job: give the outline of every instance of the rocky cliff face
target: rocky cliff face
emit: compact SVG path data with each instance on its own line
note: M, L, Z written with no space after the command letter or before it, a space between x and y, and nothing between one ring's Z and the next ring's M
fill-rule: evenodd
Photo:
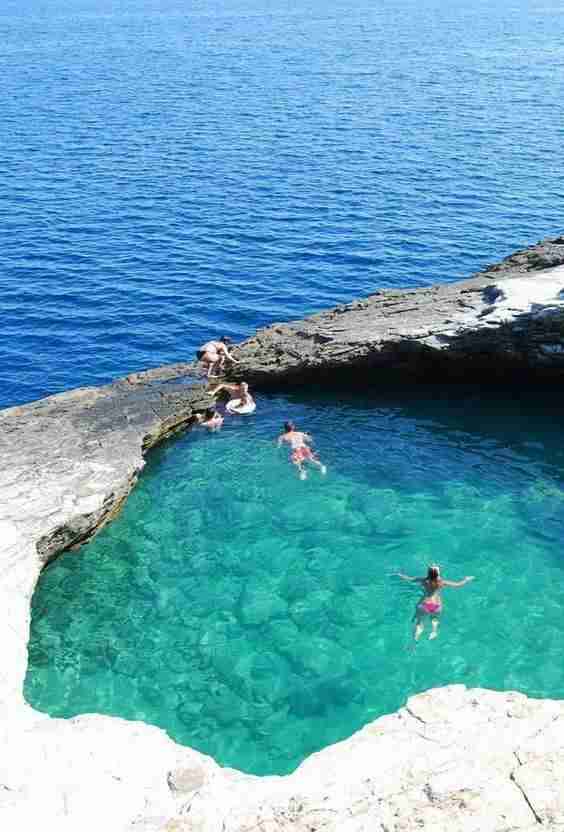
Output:
M176 745L155 727L94 715L59 721L33 711L23 700L22 686L26 668L30 601L41 567L65 548L80 545L115 515L137 480L147 448L190 424L195 413L210 404L202 386L174 382L179 375L191 379L191 365L178 365L135 374L105 387L80 389L0 412L0 616L2 635L0 690L0 829L16 832L46 827L61 830L133 830L181 832L278 832L282 830L344 832L466 831L564 829L564 702L532 701L518 694L470 691L458 686L421 694L397 713L374 722L348 740L310 757L291 777L255 778L218 767L209 757ZM241 345L238 373L265 387L318 380L366 378L366 368L377 367L417 376L428 366L462 367L473 354L498 358L500 363L559 376L563 369L562 308L564 241L559 239L519 254L466 283L402 293L385 292L304 321L266 329Z

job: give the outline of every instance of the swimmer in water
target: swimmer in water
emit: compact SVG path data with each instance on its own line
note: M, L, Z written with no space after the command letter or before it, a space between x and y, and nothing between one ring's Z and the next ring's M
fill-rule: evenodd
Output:
M400 578L407 581L420 583L423 587L424 593L417 605L414 619L415 623L414 638L417 642L423 632L427 617L431 616L431 632L429 636L430 641L438 636L439 618L442 611L442 600L440 594L441 589L446 587L459 588L474 580L474 576L467 576L460 581L451 581L443 579L440 574L440 568L436 565L430 565L426 577L411 577L401 573L397 573Z
M283 443L287 443L291 449L291 461L298 468L300 480L304 480L308 477L304 465L305 462L309 462L319 468L322 475L326 474L326 466L322 464L316 455L309 446L312 440L310 435L301 431L297 431L293 422L289 421L284 423L284 432L278 437L277 444L279 448Z
M239 363L228 350L227 345L231 343L231 339L224 335L219 341L214 340L204 343L197 352L197 359L207 366L207 378L211 378L220 376L223 370L226 360L230 360L233 363Z
M213 408L208 408L204 414L198 414L196 417L196 422L203 427L215 432L219 430L223 424L224 419L222 415Z
M249 391L248 385L245 381L240 383L230 384L220 384L213 390L207 392L208 395L215 397L223 391L228 392L230 397L228 403L239 400L237 408L238 409L255 404L254 400Z

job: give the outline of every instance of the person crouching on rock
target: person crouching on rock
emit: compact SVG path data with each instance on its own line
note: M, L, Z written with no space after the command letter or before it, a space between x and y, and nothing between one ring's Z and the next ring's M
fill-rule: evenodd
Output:
M224 336L218 341L210 341L203 344L197 352L197 359L207 366L207 378L219 377L223 370L226 359L236 364L238 362L228 350L227 345L231 343L231 338Z
M224 420L223 416L212 407L207 409L204 414L198 414L196 417L196 423L204 427L211 431L217 432L223 424Z
M321 463L317 456L308 445L313 441L309 434L297 430L293 422L288 421L284 423L284 432L278 437L277 444L279 448L284 443L288 444L291 450L291 461L298 468L300 480L306 480L307 474L304 465L307 461L319 468L322 475L326 474L326 466Z

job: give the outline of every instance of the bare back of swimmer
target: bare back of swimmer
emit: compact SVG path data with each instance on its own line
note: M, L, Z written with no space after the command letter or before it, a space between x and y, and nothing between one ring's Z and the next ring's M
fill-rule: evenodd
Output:
M288 421L284 423L284 432L278 437L277 444L279 448L283 444L288 444L291 450L291 461L298 468L300 480L305 480L308 476L303 463L308 462L318 467L322 474L326 473L326 466L321 463L317 456L308 445L312 442L311 436L307 433L296 430L293 422Z
M406 581L422 584L424 594L417 604L414 619L415 623L414 638L417 641L423 632L427 617L431 617L431 631L429 639L434 639L438 636L439 618L442 611L442 602L440 591L444 588L459 588L474 580L474 576L467 576L460 581L451 581L441 578L440 569L437 565L430 565L426 577L413 577L398 573L398 577Z

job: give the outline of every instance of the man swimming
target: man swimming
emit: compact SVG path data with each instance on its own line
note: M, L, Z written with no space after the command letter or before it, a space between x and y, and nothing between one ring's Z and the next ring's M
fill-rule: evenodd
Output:
M197 352L197 356L198 360L208 367L207 374L207 378L219 377L227 359L234 363L239 363L228 350L227 345L231 343L231 338L224 336L218 341L213 340L203 344Z
M474 576L467 576L460 581L451 581L443 579L440 574L440 568L436 565L430 565L426 577L413 577L397 573L401 579L422 584L425 593L417 605L414 618L415 623L414 638L417 642L424 630L426 618L430 616L432 629L428 639L433 640L438 636L439 618L442 611L442 600L439 592L445 587L458 588L463 586L474 579Z
M284 423L284 432L278 437L277 444L279 448L283 443L287 443L291 449L291 461L298 468L300 480L304 480L308 477L304 465L305 462L309 462L319 468L321 474L326 474L326 466L322 464L316 455L309 446L312 440L310 435L301 431L297 431L293 422L289 421Z

